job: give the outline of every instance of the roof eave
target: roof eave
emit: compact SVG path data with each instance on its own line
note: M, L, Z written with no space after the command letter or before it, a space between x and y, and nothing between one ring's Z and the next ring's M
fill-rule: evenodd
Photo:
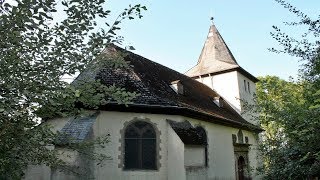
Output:
M240 66L238 67L227 69L220 71L210 73L206 73L195 75L190 75L191 78L195 78L201 76L203 77L211 75L216 75L230 72L234 71L238 71L242 73L245 76L251 80L255 83L259 81L259 79L258 79L254 76L241 67Z
M240 122L233 120L216 116L185 107L171 106L154 105L142 104L130 104L126 106L125 105L121 105L114 103L110 104L108 104L100 107L99 110L126 112L151 113L154 114L180 115L201 120L208 122L227 126L231 127L240 128L246 130L261 133L259 132L265 131L259 127L248 122Z
M255 83L256 83L260 80L258 79L254 76L241 67L238 68L241 73L244 73L242 74L251 80Z

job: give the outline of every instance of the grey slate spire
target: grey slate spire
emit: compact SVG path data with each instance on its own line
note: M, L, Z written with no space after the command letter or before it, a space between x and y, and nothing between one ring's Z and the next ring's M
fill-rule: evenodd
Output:
M240 67L226 44L214 24L213 23L210 27L208 35L201 53L198 61L197 65L192 68L185 73L187 76L192 77L208 74L212 73L216 73Z

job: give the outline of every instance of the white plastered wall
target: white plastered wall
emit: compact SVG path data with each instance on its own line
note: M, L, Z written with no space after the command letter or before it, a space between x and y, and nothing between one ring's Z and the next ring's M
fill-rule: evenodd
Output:
M179 137L171 127L168 122L167 124L168 138L168 159L167 163L168 169L168 179L181 180L185 180L186 178L186 174L184 164L184 144Z
M139 113L103 111L98 115L93 128L95 137L110 134L110 142L106 144L105 148L96 151L105 154L111 158L105 161L103 166L95 166L94 175L97 180L103 179L122 180L159 180L166 179L170 180L183 179L195 180L216 179L222 179L231 180L235 179L235 167L234 152L232 140L232 134L237 134L239 129L220 125L181 116L172 115L154 114ZM160 168L157 170L147 170L133 171L123 170L119 165L120 161L119 156L120 155L121 137L120 130L123 129L125 123L131 121L136 118L141 119L149 119L151 123L156 124L156 128L160 131ZM194 126L200 125L206 130L208 139L208 168L196 169L187 172L184 166L184 145L180 139L168 123L167 119L178 122L188 120ZM249 137L249 143L252 144L250 148L249 155L250 166L256 167L257 163L256 153L256 136L251 132L247 131L243 131L244 135ZM41 179L50 177L50 170L40 166L28 179ZM60 119L53 122L57 127L62 128L67 119ZM256 176L252 175L254 180Z
M96 166L95 171L96 179L105 179L105 177L112 177L113 180L146 180L150 179L154 180L167 179L167 154L168 148L167 131L167 125L166 116L160 115L140 113L126 113L118 112L102 111L97 118L96 122L94 126L94 136L96 137L108 134L110 134L110 141L105 148L98 151L100 153L104 153L112 158L105 162L104 166ZM136 118L143 120L147 119L156 124L156 128L161 132L160 137L161 140L160 145L160 168L157 170L123 170L122 167L119 167L120 163L119 157L121 149L121 135L120 130L124 128L124 124L131 121Z
M231 71L233 72L229 72L212 76L200 77L202 78L195 79L213 89L225 99L239 114L241 112L240 99L239 87L238 80L237 71Z
M204 127L207 132L208 142L208 162L207 179L222 179L231 180L235 179L236 174L235 173L235 166L234 151L232 139L232 134L236 134L240 129L220 125L202 121L190 118L186 118L186 120L190 121L193 126L200 126ZM246 135L249 139L250 149L248 154L249 156L250 165L253 169L251 178L256 179L260 178L257 176L255 168L257 167L258 163L257 152L258 154L257 145L257 141L255 133L247 131L243 131L245 137Z
M201 146L197 146L187 145L186 147L185 145L184 151L185 161L184 165L187 166L205 166L205 147Z
M103 151L104 152L112 157L112 159L107 161L103 167L96 167L96 179L103 179L103 177L111 177L115 180L119 179L123 180L132 179L142 180L173 179L195 179L199 180L203 179L235 179L235 167L234 152L232 138L232 134L237 134L239 129L211 123L190 118L180 116L137 113L113 112L101 112L95 124L95 134L97 135L110 134L111 140ZM118 167L119 161L118 156L120 152L119 148L121 144L119 140L120 138L120 134L119 130L123 128L125 122L132 121L136 117L142 119L149 119L153 124L154 122L161 133L160 137L161 141L160 146L160 168L155 171L127 171ZM187 120L194 126L200 125L205 128L208 138L208 169L196 169L191 172L186 172L184 166L184 147L182 142L167 122L167 119L179 122ZM256 166L256 148L251 148L249 154L250 166ZM248 136L250 144L255 144L250 147L256 147L256 140L254 134L244 130L244 136Z
M237 72L239 88L240 99L244 100L244 102L249 104L249 106L248 107L244 107L243 105L240 106L241 108L242 115L245 119L254 124L258 124L259 123L255 120L256 114L253 112L249 112L248 109L253 109L250 106L254 105L254 97L256 93L256 87L255 83L248 78L241 74L242 73ZM248 87L248 83L249 81L250 91L249 93ZM244 79L246 83L246 87L244 87Z
M259 123L253 118L257 115L251 112L244 113L245 110L240 100L242 100L252 105L254 103L253 98L256 91L256 87L254 82L237 71L233 71L229 72L210 76L203 77L195 79L213 89L225 99L236 111L242 115L245 119L254 124ZM248 86L248 81L250 85L250 91L249 93ZM246 82L246 89L244 86L244 79Z

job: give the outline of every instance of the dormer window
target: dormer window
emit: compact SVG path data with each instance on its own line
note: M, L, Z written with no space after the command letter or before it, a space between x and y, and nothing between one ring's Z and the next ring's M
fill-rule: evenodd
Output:
M175 81L171 82L171 83L170 87L178 94L183 95L184 93L184 89L182 83L181 84L180 80Z
M215 98L214 96L213 101L217 106L222 107L223 107L223 99L219 96L216 97Z

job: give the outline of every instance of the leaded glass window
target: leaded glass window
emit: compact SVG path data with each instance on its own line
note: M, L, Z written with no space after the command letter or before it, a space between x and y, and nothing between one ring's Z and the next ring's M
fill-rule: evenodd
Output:
M157 169L156 164L156 134L153 126L149 123L142 121L138 121L131 124L126 128L125 133L125 150L124 169Z

